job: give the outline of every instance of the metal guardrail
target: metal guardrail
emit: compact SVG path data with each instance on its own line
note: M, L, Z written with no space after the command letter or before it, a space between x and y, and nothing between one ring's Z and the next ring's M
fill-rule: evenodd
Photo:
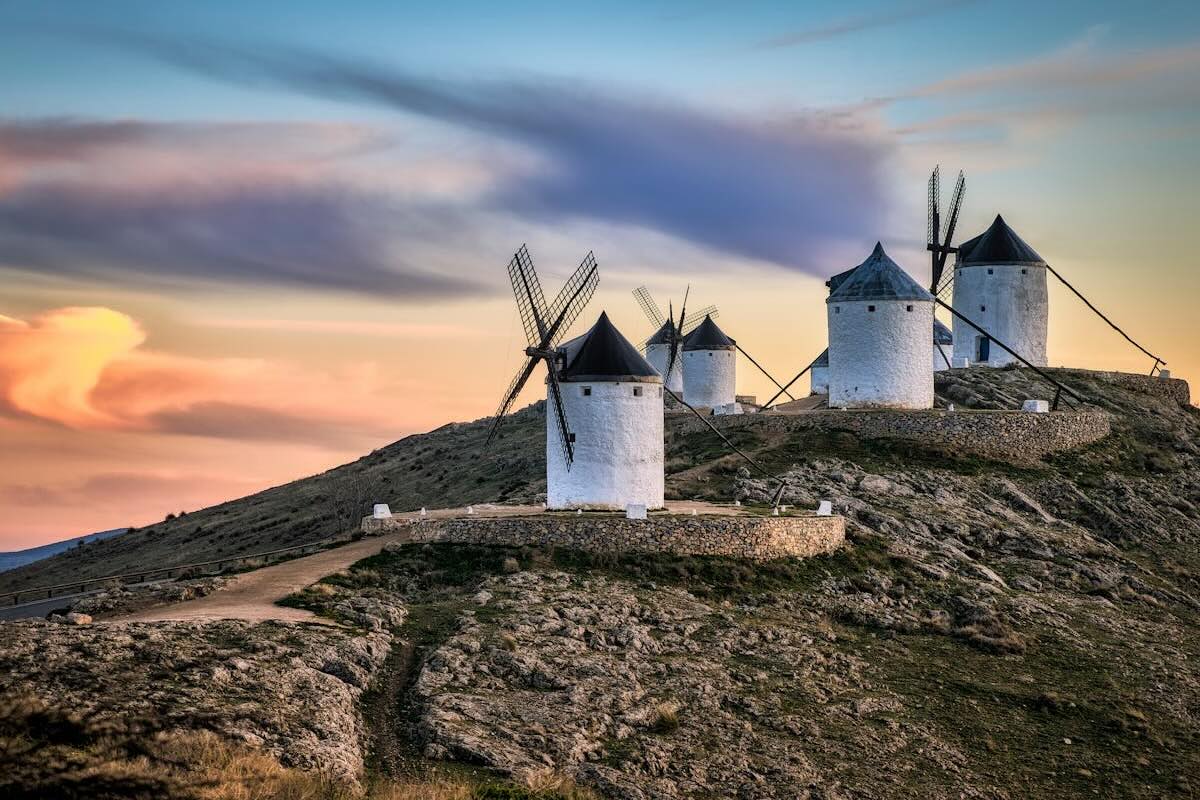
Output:
M216 575L236 566L245 566L256 560L273 560L284 554L314 552L340 541L350 541L350 537L344 533L301 545L244 555L166 567L139 570L134 572L85 579L47 586L22 589L0 593L0 607L15 607L25 603L51 599L56 596L64 596L86 593L89 586L97 587L103 584L116 581L123 585L143 583L156 576L161 580L176 580L182 577L193 577L192 571L215 566L216 568L203 574Z

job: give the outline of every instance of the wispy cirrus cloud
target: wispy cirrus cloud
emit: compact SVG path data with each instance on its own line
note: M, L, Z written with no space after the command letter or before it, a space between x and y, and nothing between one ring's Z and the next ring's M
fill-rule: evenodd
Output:
M437 79L363 61L261 44L247 45L108 33L107 40L181 68L238 85L287 90L325 99L382 107L432 120L521 148L537 157L529 168L504 174L481 200L479 207L544 226L574 220L641 227L720 252L793 267L814 251L844 240L862 240L880 228L889 206L885 185L892 144L887 138L818 113L749 118L706 111L655 98L551 81L509 80L476 81Z
M760 40L753 45L753 49L775 49L792 47L824 41L873 29L886 27L928 17L964 6L975 4L980 0L930 0L930 1L900 6L892 9L846 17L826 24L790 31Z

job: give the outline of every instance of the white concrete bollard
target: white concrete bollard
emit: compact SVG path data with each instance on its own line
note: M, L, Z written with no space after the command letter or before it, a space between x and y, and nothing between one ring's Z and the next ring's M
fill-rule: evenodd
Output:
M692 509L691 512L691 516L694 516L692 517L698 516L697 511L696 509Z
M372 515L374 519L387 519L392 517L392 513L388 504L376 503L373 507L373 513Z
M1049 413L1049 401L1032 399L1028 399L1023 402L1022 411L1033 413Z
M772 510L772 515L776 517L780 515L780 511L778 506L774 506Z
M819 506L816 512L817 516L832 516L832 505L831 501L823 500L819 502Z
M420 512L420 516L422 517L426 517L427 515L427 511L425 507L421 507Z
M641 520L647 519L647 509L645 505L635 504L628 504L626 507L626 519Z
M733 505L736 507L740 507L742 505L741 504L740 500L735 500Z
M1165 369L1161 369L1158 374L1160 379L1167 380L1171 379L1171 374L1170 370Z
M582 509L577 509L577 516L581 516L582 514Z
M469 515L474 515L474 510L473 506L468 505L470 506L467 506L466 513Z

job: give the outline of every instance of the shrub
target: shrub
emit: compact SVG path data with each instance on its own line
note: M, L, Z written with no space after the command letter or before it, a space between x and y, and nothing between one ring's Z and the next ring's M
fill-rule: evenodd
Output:
M673 701L665 701L658 704L654 709L649 729L654 733L663 734L671 733L678 729L680 723L678 716L680 708L679 704Z

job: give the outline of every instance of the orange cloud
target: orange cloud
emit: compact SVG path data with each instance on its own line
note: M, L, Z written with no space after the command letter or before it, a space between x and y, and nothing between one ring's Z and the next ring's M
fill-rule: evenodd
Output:
M68 307L47 312L27 322L0 316L0 397L12 411L78 428L114 427L121 424L119 419L93 405L91 397L107 365L141 345L146 337L138 323L125 314L105 308L89 307Z
M251 441L285 441L337 449L384 442L397 431L383 411L390 406L386 399L407 388L369 362L348 362L327 370L311 370L282 360L185 356L144 348L148 336L136 319L113 309L94 308L56 308L27 322L0 316L0 412L57 423L75 430L158 433Z

